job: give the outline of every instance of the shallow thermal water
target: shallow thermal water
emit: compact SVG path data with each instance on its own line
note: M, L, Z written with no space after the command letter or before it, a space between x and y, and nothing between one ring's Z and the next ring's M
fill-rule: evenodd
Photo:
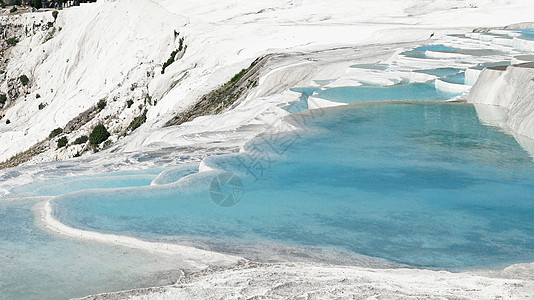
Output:
M443 45L424 45L426 46L421 46L408 51L402 52L401 55L412 58L424 59L428 57L425 54L426 51L450 51L458 49L456 48L455 48Z
M379 86L367 86L341 87L331 88L320 91L313 95L315 97L342 103L368 102L375 101L404 100L437 101L443 101L451 99L462 93L452 93L441 91L436 89L433 81L423 83L401 84L383 87Z
M65 299L84 296L97 293L117 291L137 287L146 287L173 283L181 275L178 270L181 266L171 259L141 251L95 243L61 239L34 226L35 218L32 208L37 201L14 201L0 204L0 299Z
M534 261L534 165L531 158L512 137L495 128L480 124L473 106L453 103L390 103L362 103L297 115L292 121L304 126L304 130L283 135L267 135L249 142L246 153L207 158L203 164L216 170L198 173L198 163L180 165L173 168L86 176L52 178L12 189L6 198L61 195L52 201L55 218L75 228L185 244L212 250L267 260L290 257L301 260L323 260L332 252L328 262L353 263L375 267L395 264L451 270L508 266L513 263ZM167 284L177 277L183 262L141 251L65 239L42 230L34 206L43 199L3 201L0 205L0 299L58 299L146 286ZM390 64L355 64L352 68L381 72L398 70L425 73L450 83L464 84L466 69L511 64L499 51L470 52L456 61L454 55L429 60L425 51L461 55L463 49L444 45L427 45L403 52L398 61ZM460 95L437 90L433 81L408 84L409 78L396 78L400 84L389 86L325 87L337 79L314 80L317 86L292 89L303 96L284 108L292 114L308 110L307 100L310 96L346 103L400 100L444 101ZM230 184L218 186L218 180L233 178ZM516 30L527 40L530 32ZM220 204L219 196L233 195ZM158 156L135 158L140 162ZM235 175L217 177L225 172ZM510 56L521 54L511 50Z
M221 156L206 160L206 165L236 174L244 184L244 198L233 207L220 207L210 197L215 172L206 172L185 177L176 184L137 188L126 188L107 191L88 191L62 196L53 201L56 217L65 224L78 228L155 239L172 237L208 239L219 250L230 252L237 248L266 243L277 243L295 246L317 246L377 257L408 265L453 270L477 267L494 267L534 260L534 164L531 157L508 135L495 128L480 124L471 105L443 103L366 103L322 111L305 116L308 130L280 136L267 136L252 141L247 147L249 154ZM234 184L234 188L222 191L240 196L239 184Z
M86 189L96 189L107 188L128 187L150 185L153 180L164 170L159 169L155 170L146 170L131 172L120 172L96 175L88 176L75 176L62 178L59 181L58 178L39 181L11 189L10 194L6 196L10 198L19 197L48 196L55 196L68 193Z

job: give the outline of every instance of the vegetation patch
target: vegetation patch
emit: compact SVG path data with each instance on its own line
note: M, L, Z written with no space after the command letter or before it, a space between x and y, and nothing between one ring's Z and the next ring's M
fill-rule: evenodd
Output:
M177 49L172 52L171 52L170 56L167 61L163 64L161 74L164 74L166 68L170 65L175 62L175 57L176 59L177 54L185 50L186 48L186 46L184 44L184 39L183 37L179 39L179 45Z
M49 138L53 138L61 134L62 132L63 134L63 129L58 127L58 128L55 129L51 131L50 135L49 133Z
M64 136L62 137L57 141L57 145L58 149L64 147L68 144L68 140L67 137Z
M94 145L98 145L109 138L110 134L107 130L103 124L98 124L93 130L89 136L89 139L90 143Z
M175 51L171 52L169 59L163 64L161 74L163 74L165 73L165 69L170 65L175 62L175 56L177 55L178 51L179 50L173 50Z
M13 37L9 38L6 41L7 45L10 46L14 46L20 41L17 38Z
M0 104L4 105L7 101L7 95L3 93L0 93Z
M257 59L247 68L242 70L236 74L226 83L219 88L205 95L194 105L185 112L173 118L166 123L165 126L179 125L185 122L190 121L197 117L212 114L217 114L230 107L250 89L256 86L261 67L268 61L271 56L269 55Z
M28 84L29 82L29 78L25 75L21 75L19 78L20 81L23 86L29 85Z
M143 124L145 123L147 119L146 114L147 116L147 110L145 109L142 114L134 118L128 127L131 131L133 131L138 128Z
M84 135L79 137L74 141L75 146L76 145L84 144L89 140L88 136Z
M106 100L102 99L97 103L97 107L101 110L103 110L107 105L107 104Z
M44 142L46 141L41 141L29 149L14 156L4 162L0 162L0 169L3 169L17 166L28 161L34 157L44 152L48 149L48 144Z

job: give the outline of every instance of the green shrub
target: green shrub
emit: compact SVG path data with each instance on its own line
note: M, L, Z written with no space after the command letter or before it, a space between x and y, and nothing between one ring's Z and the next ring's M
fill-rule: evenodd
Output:
M2 93L0 93L0 104L2 104L2 105L6 103L7 99L7 95Z
M10 124L11 122L8 118L6 121L6 124Z
M166 68L173 63L174 63L175 59L176 54L177 56L178 50L174 50L171 54L168 60L163 64L161 74L164 74Z
M52 130L50 134L49 133L49 138L53 138L59 135L63 132L63 129L61 128L57 128L53 130Z
M235 83L237 81L241 78L242 78L245 73L246 73L246 69L242 69L240 72L235 75L234 76L230 81L232 82L230 83Z
M74 142L74 144L78 145L81 144L85 144L88 140L89 138L85 135L78 137Z
M68 140L67 137L64 136L60 138L57 142L57 147L60 148L64 147L68 144Z
M107 104L106 100L102 99L97 103L97 107L101 110L105 108Z
M133 131L139 127L146 122L147 116L146 118L147 112L147 110L145 109L142 114L133 119L128 128L132 130Z
M52 15L54 19L54 23L55 22L58 16L59 12L56 10L52 12Z
M16 7L12 7L10 10L10 13L13 13L17 11L17 8Z
M41 95L40 94L36 94L36 99L42 98L41 97Z
M133 105L134 101L132 99L128 99L130 100L127 100L126 105L127 103L127 108L129 108Z
M39 109L40 110L44 109L47 105L46 103L40 103L38 107Z
M7 45L10 46L14 46L19 42L17 38L13 37L9 38L6 41Z
M26 86L29 82L29 78L25 75L21 75L19 78L19 79L22 84L22 85Z
M48 28L52 28L54 26L54 22L48 22L47 24Z
M90 143L94 145L98 145L109 138L110 134L107 130L103 124L98 124L93 130L89 136L89 139Z

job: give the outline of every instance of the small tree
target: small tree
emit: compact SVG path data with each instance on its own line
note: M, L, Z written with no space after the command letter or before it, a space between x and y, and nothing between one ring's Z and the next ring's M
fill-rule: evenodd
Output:
M54 19L54 23L56 21L59 13L56 9L55 11L52 12L52 15Z
M6 41L7 45L10 46L14 46L19 42L17 38L13 37L9 38Z
M22 85L26 86L29 82L29 78L25 75L21 75L19 78L19 79L22 84Z
M7 99L7 98L6 94L0 93L0 104L2 104L2 105L6 103Z
M101 110L105 108L107 104L105 100L103 99L102 99L97 103L97 107Z
M34 6L37 10L38 9L42 8L42 1L40 0L34 0Z
M74 141L74 144L78 145L81 144L85 144L88 140L88 136L84 135L79 137Z
M51 131L50 135L49 133L49 138L53 138L59 135L63 132L63 129L58 127L58 128L55 129Z
M107 130L103 124L98 124L93 130L89 136L89 139L90 143L94 145L98 145L109 138L110 134Z
M57 147L60 148L64 147L68 144L68 140L67 137L64 136L60 138L57 142Z

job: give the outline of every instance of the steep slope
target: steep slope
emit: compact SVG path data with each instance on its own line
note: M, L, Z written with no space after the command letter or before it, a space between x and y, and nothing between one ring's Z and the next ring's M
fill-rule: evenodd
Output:
M54 22L50 11L1 17L2 24L13 24L32 29L38 24L44 29L21 37L21 42L7 52L8 62L0 86L0 93L9 90L9 82L16 83L20 96L10 100L9 108L3 108L4 117L0 123L0 162L26 151L25 159L20 155L10 162L10 166L25 162L31 163L56 160L92 153L95 149L87 144L72 144L79 137L88 134L98 123L103 123L112 135L99 149L114 144L111 150L117 152L129 152L148 147L176 146L184 141L182 133L188 124L164 128L166 123L189 109L202 97L231 79L234 75L260 57L270 54L295 54L342 47L354 47L360 45L396 43L428 39L433 32L437 36L450 32L450 28L471 28L479 26L502 26L510 23L530 21L532 9L528 0L432 1L417 0L405 1L382 0L374 1L340 1L333 3L315 0L214 1L129 0L101 1L93 4L85 4L60 11L58 19L48 28L48 22ZM261 99L278 95L278 99L260 100L256 103L269 102L264 111L281 101L288 101L280 93L288 89L279 82L306 82L308 73L317 67L305 68L296 73L279 62L276 73L260 72L260 87L241 97ZM228 118L224 128L235 128L246 125L250 118ZM70 129L67 133L48 139L50 132L56 128ZM210 126L199 128L200 131L217 131L221 124L206 121ZM24 88L18 81L19 75L29 76L29 84ZM67 137L68 146L58 149L57 140ZM240 112L244 115L259 113L257 103L251 106L256 112ZM96 106L102 99L107 103L103 109ZM162 75L162 66L168 59L169 63ZM186 50L177 53L181 43ZM283 80L270 80L272 74ZM322 70L331 75L335 70ZM145 121L144 126L131 132Z
M84 5L60 11L55 27L54 37L44 43L48 30L24 39L10 51L10 59L5 74L6 82L23 74L30 78L30 82L12 106L5 111L4 120L11 120L10 124L3 123L0 127L0 138L3 142L0 152L0 160L4 160L46 138L54 128L62 128L81 113L93 107L102 99L107 102L106 108L76 132L68 137L71 141L78 135L85 134L98 122L104 122L115 136L125 130L131 120L151 103L145 103L148 93L147 84L175 46L174 29L183 25L183 19L168 13L155 3L148 1L118 1ZM45 159L59 159L70 156L81 150L80 146L50 154ZM11 21L29 27L36 23L34 14L24 14ZM47 21L53 21L51 11L36 14ZM126 100L134 100L129 109ZM2 89L7 88L5 81ZM50 147L55 148L52 140Z

